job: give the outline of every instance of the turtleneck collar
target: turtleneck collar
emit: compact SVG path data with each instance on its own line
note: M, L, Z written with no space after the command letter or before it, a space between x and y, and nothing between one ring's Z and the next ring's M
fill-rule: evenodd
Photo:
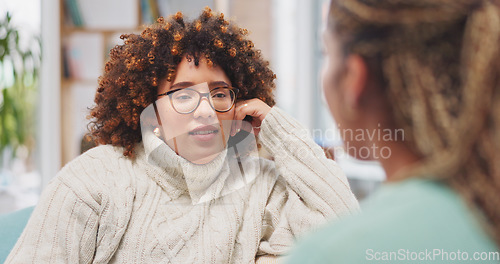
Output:
M164 189L173 200L186 192L191 198L192 204L198 204L212 200L236 190L242 187L247 183L255 178L258 173L258 164L248 164L249 158L239 159L234 154L234 148L229 149L225 149L213 160L205 164L195 164L176 154L166 143L151 132L143 132L144 157L148 166L148 175L160 186ZM253 158L251 163L256 163Z

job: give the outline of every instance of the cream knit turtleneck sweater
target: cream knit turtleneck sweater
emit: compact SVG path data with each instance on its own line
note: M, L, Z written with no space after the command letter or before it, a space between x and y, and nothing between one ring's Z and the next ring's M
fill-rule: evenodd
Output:
M121 148L106 145L92 149L66 165L46 188L22 235L5 263L254 263L258 255L284 255L297 237L326 221L358 210L358 204L343 173L334 161L326 158L322 149L311 140L306 130L281 110L274 106L262 123L259 139L268 152L274 157L274 161L256 158L245 162L245 172L257 172L245 185L222 195L224 184L218 184L221 178L227 180L230 175L215 177L208 183L201 181L218 173L222 175L230 166L225 160L226 151L207 165L195 165L176 155L170 148L151 137L144 136L143 143L137 145L135 160L124 157Z

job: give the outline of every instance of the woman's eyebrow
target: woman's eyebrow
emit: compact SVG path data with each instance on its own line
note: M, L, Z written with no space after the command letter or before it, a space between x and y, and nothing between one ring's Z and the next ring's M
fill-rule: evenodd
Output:
M193 82L185 81L183 82L176 83L171 86L169 90L173 90L181 88L185 88L196 85ZM210 88L211 87L217 87L222 86L227 87L231 86L229 84L223 81L213 81L208 84Z
M194 84L193 82L181 82L173 84L170 88L170 90L172 90L180 88L185 88L191 86L195 85Z
M213 81L215 82L210 82L209 85L210 87L219 86L223 86L227 87L231 86L227 83L223 81Z

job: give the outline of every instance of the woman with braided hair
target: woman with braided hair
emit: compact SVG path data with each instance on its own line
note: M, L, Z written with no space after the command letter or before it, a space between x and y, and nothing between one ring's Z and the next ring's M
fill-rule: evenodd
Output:
M342 130L351 129L373 130L378 129L404 129L404 139L390 140L379 138L363 141L344 138L345 143L354 146L351 153L368 146L390 149L390 155L377 155L389 181L368 201L361 214L333 224L305 241L290 258L290 263L363 263L378 260L386 261L415 261L419 263L455 263L460 261L499 263L500 229L500 96L500 2L495 0L434 1L425 0L392 1L386 0L331 0L327 28L323 36L328 56L323 78L324 93L332 113Z
M102 145L88 151L64 167L48 186L21 237L8 258L8 263L267 263L286 253L296 237L325 221L357 210L358 205L344 175L334 161L326 158L322 149L314 143L300 124L275 106L272 91L275 76L247 36L246 31L225 20L223 16L206 9L195 21L186 21L180 12L168 19L161 18L138 35L123 35L124 43L112 49L104 74L99 81L94 107L91 112L93 137ZM274 159L265 159L258 156L260 144Z

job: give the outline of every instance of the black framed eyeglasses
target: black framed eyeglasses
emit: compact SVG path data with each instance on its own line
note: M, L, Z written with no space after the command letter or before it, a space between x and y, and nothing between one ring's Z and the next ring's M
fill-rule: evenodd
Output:
M159 96L169 96L171 104L175 111L181 114L189 114L196 110L200 104L203 97L206 97L211 107L216 111L222 113L230 111L235 104L236 96L239 90L233 87L218 87L213 89L212 89L207 93L201 93L198 91L191 88L182 88L166 92L158 95Z

